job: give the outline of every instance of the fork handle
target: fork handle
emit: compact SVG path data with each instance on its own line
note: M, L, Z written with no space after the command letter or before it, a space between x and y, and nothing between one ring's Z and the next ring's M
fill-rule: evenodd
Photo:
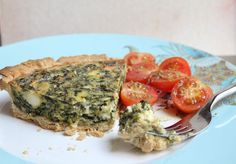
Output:
M211 111L212 109L216 103L223 99L224 98L229 96L233 94L234 93L236 93L236 84L234 84L220 91L212 98L211 103L212 101L210 108Z

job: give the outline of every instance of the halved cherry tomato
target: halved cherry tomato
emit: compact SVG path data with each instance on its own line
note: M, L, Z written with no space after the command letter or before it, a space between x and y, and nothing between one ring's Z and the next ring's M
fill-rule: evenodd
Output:
M170 57L172 58L168 58L161 63L160 66L160 70L172 70L181 72L189 76L191 76L191 69L188 63L184 58L178 57Z
M158 69L158 66L156 64L152 63L139 63L141 64L131 65L133 66L128 66L126 77L126 81L132 81L144 83L147 83L148 79L150 74Z
M171 97L175 106L181 111L185 113L190 113L194 112L198 110L206 104L208 100L212 97L213 93L211 89L211 88L204 84L200 81L195 78L191 77L192 78L186 78L182 80L179 81L173 89L172 94L171 92Z
M127 64L128 65L132 65L147 63L155 63L155 58L152 54L144 52L131 52L127 54L124 58Z
M153 104L157 101L158 97L157 93L153 87L137 82L125 82L123 86L121 91L121 95L120 95L122 103L127 106L129 106L138 103L142 100L144 100L148 102L152 105Z
M169 70L161 70L159 71L153 72L150 76L149 80L149 84L154 87L162 91L167 92L171 92L176 83L180 80L186 77L186 75L180 72Z

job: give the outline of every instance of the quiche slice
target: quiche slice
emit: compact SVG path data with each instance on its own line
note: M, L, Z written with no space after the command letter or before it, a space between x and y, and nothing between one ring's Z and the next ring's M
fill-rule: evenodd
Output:
M125 109L123 113L120 114L119 129L119 137L123 139L126 142L130 143L139 148L144 152L150 152L156 150L160 151L163 150L167 149L169 146L182 141L184 136L176 135L174 131L173 132L169 132L164 129L160 124L160 121L156 118L155 117L151 105L144 101L141 101L140 103L130 106L129 106Z
M12 67L7 67L1 70L0 71L2 78L0 81L0 88L7 90L12 99L12 111L14 116L26 120L32 121L44 128L56 131L66 131L68 135L72 134L77 131L89 131L94 132L99 136L113 127L117 114L117 107L120 89L125 77L125 64L123 60L110 59L104 55L80 55L82 56L68 57L62 57L56 61L51 58L47 58L36 60L31 60Z

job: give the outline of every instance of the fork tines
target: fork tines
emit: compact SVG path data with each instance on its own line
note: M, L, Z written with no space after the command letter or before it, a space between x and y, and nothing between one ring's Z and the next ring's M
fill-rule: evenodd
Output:
M170 126L165 128L168 131L175 131L177 135L178 134L183 134L193 131L193 129L190 123L189 124L189 120L193 117L194 114L190 114L186 116L176 123Z

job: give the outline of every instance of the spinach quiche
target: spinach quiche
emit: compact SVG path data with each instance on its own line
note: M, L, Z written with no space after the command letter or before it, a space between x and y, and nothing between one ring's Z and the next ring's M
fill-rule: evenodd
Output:
M174 131L172 132L167 131L160 125L160 121L156 118L155 117L154 113L150 104L144 101L140 101L142 102L127 107L120 115L119 128L119 137L123 139L126 142L130 143L139 148L144 152L150 152L156 150L160 151L163 150L167 149L169 146L182 141L184 136L176 135Z
M63 57L55 61L51 58L47 58L36 60L30 60L15 66L3 68L0 72L2 78L0 81L0 88L8 91L12 99L12 111L14 116L25 120L32 121L44 128L59 131L67 131L68 133L72 131L87 131L96 132L98 136L111 129L115 121L117 114L117 108L120 89L125 77L126 67L123 60L109 58L104 55L79 55L81 56L67 57Z

